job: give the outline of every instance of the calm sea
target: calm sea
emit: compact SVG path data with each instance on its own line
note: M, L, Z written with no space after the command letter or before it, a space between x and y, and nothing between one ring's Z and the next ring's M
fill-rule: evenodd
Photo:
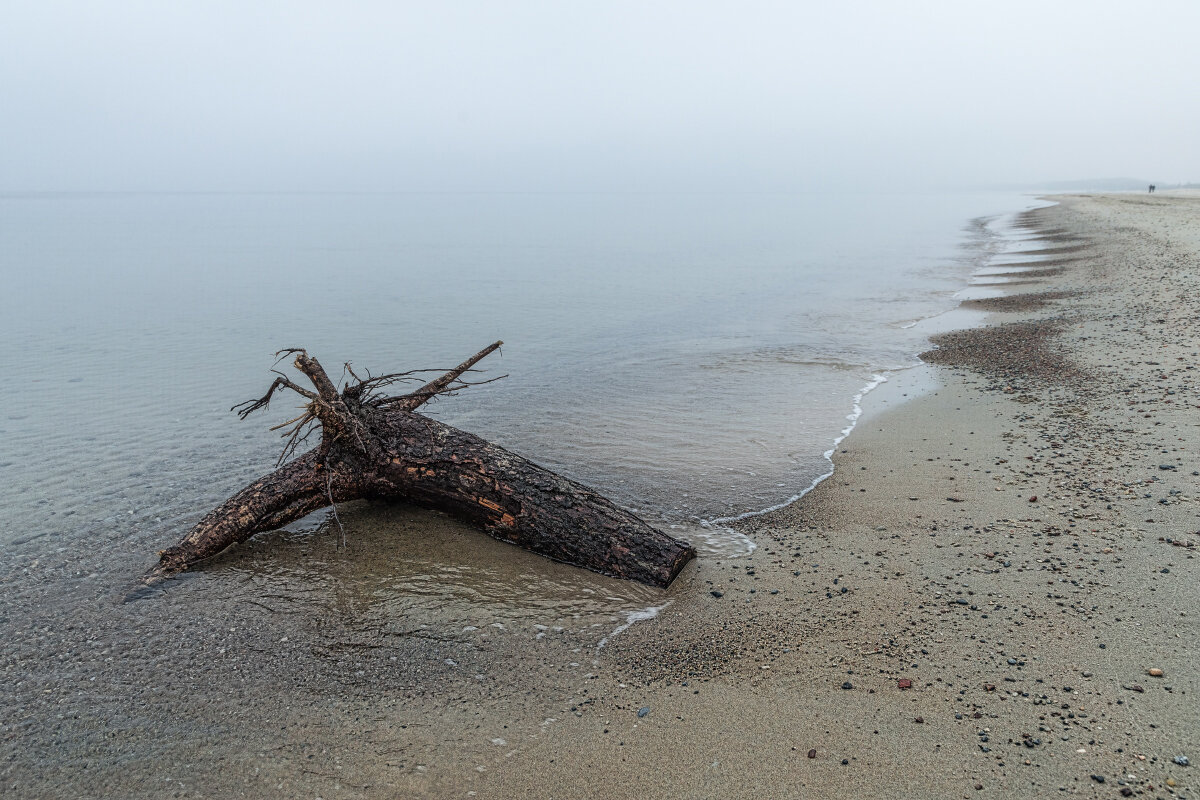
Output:
M498 338L507 344L481 377L510 376L432 405L429 412L597 488L660 524L695 531L699 523L761 509L793 497L830 468L824 454L847 426L856 395L883 374L911 365L926 342L911 323L949 309L970 275L994 250L995 233L973 220L1031 207L1032 198L997 194L49 194L0 196L0 269L4 286L0 327L0 541L8 552L37 553L84 538L138 560L171 543L210 507L273 464L281 444L266 428L293 416L293 402L279 401L267 413L241 423L228 408L265 390L276 349L305 346L336 378L345 362L373 372L449 367Z

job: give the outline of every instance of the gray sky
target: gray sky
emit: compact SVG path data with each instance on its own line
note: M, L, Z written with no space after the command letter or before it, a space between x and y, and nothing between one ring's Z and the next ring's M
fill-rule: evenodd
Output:
M1200 181L1200 1L1039 0L904 2L503 1L491 2L235 2L10 0L0 5L0 190L333 190L810 189L841 181L939 185L1117 176Z

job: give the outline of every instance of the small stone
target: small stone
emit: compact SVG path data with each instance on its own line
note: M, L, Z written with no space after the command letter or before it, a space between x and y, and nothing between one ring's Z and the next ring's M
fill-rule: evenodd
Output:
M977 782L974 786L975 790L981 790L984 788L982 784L978 783Z
M1174 763L1180 766L1189 766L1189 760L1187 756L1180 755L1173 758Z
M718 590L713 590L709 593L715 598L719 598L723 597L723 592Z
M1089 777L1094 781L1098 783L1105 783L1105 777L1101 775L1093 774Z
M1163 670L1159 668L1152 668L1148 670L1148 674L1153 677L1162 677L1164 674Z
M840 687L844 690L849 690L853 689L853 685L850 681L845 681Z
M906 678L902 678L898 680L898 689L904 690L911 689L912 685L911 679Z
M647 716L650 712L650 707L646 706L647 707L642 707L638 710L637 714L638 718L643 718Z
M842 765L848 765L849 763L848 759L842 759L841 762Z
M815 748L808 751L807 756L810 759L815 759L817 756L817 751Z
M1128 688L1132 691L1139 693L1144 693L1144 687L1137 684L1133 684Z
M1166 784L1170 787L1174 787L1178 784L1177 783L1173 778L1168 778L1166 782Z
M925 722L924 721L923 717L919 716L915 718L914 722L918 724L922 724Z

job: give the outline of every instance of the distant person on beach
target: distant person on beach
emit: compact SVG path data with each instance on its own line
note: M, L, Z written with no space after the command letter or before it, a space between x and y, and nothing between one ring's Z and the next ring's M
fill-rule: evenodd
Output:
M1154 193L1156 188L1155 184L1151 184L1150 183L1148 192L1150 193Z

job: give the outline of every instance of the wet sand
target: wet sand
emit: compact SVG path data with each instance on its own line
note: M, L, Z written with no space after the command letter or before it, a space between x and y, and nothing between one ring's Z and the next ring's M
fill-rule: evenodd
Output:
M1074 197L1024 216L1021 224L1070 248L1072 261L1021 290L1027 298L987 300L987 327L939 336L929 365L907 371L867 397L866 414L835 456L836 473L793 506L738 524L758 549L700 559L666 593L588 575L502 545L435 514L398 507L351 506L340 515L353 535L344 550L331 529L264 537L139 603L120 604L116 589L143 566L145 553L125 553L129 575L111 573L112 554L67 552L17 565L2 577L6 698L0 736L0 790L14 797L904 797L1194 795L1193 770L1171 759L1200 757L1196 610L1200 435L1196 370L1200 335L1200 197L1164 194Z

